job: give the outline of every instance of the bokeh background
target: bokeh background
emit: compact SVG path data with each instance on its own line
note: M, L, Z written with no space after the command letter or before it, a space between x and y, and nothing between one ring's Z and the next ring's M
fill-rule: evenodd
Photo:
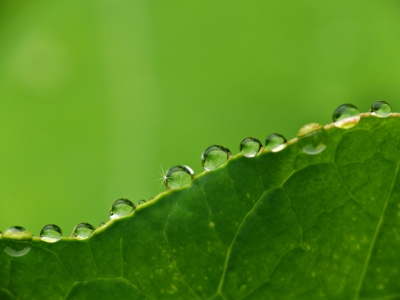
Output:
M342 103L353 103L365 112L375 100L387 100L395 111L400 110L400 1L322 1L214 1L104 1L16 1L2 0L0 7L0 231L15 225L24 226L37 235L48 222L58 224L68 236L78 222L89 222L95 226L108 219L111 202L122 197L136 201L153 197L165 189L159 185L160 172L178 164L190 165L198 175L201 171L200 155L208 146L217 143L227 146L235 155L242 139L251 135L264 141L270 133L279 132L292 139L300 127L308 122L329 123L334 109Z

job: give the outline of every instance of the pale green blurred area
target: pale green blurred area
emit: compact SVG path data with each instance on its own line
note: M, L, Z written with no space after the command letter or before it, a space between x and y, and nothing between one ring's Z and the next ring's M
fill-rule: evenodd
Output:
M373 102L380 99L388 101L397 112L400 108L400 1L395 1L210 1L98 1L4 1L0 2L0 183L0 230L16 225L24 226L37 235L45 224L54 223L61 227L65 235L70 235L74 226L80 222L89 222L95 226L109 218L109 207L115 199L123 197L135 202L153 197L166 188L160 187L161 167L165 170L177 164L188 164L197 174L201 172L200 154L209 146L216 143L226 145L235 155L243 138L253 136L263 141L270 133L277 132L291 139L302 125L309 122L330 123L333 110L340 104L353 103L362 111L367 111Z

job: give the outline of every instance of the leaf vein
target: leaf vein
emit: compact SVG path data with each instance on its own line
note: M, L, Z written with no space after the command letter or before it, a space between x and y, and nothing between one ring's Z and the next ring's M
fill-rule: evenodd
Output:
M264 191L264 192L259 198L254 205L251 210L248 211L242 220L230 245L227 251L227 254L225 260L224 267L220 282L218 288L216 295L218 292L221 296L222 294L222 288L224 281L228 265L228 263L233 245L235 242L239 232L245 222L250 214L252 213L259 202L266 194L269 191Z
M191 287L187 282L177 265L176 261L172 253L171 248L168 237L167 238L166 231L167 225L169 221L169 218L171 214L171 212L170 212L167 217L163 231L163 235L166 242L168 251L174 266L174 267L180 276L182 280L183 283L188 287L189 291L195 295L197 299L201 299L201 298Z
M249 294L244 295L241 299L243 299L249 296L257 291L270 282L271 279L276 270L277 267L283 258L284 257L290 252L297 248L298 247L293 247L295 248L290 248L285 251L277 260L275 264L271 270L270 274L268 279L262 283L257 287L253 290L248 293Z
M19 299L11 293L8 289L1 287L0 286L0 290L1 290L5 291L8 295L15 299Z
M45 248L41 246L36 246L54 255L57 259L64 270L68 275L73 283L75 280L72 276L70 272L65 267L63 263L60 259L57 253L54 252L49 249Z
M362 285L367 272L368 267L377 238L384 219L384 215L391 195L394 188L397 177L399 173L400 161L398 161L397 164L392 183L387 195L381 214L378 222L371 242L368 251L362 271L357 285L354 298L355 300L359 299L359 293L360 295Z

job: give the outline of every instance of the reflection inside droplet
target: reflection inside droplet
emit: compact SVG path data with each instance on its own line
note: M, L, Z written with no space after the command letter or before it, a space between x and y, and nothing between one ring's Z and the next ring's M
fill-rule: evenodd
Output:
M133 212L135 208L135 206L131 201L127 199L121 198L122 199L117 199L112 205L110 211L110 219L113 219L125 216Z
M332 119L334 123L335 126L339 128L346 129L353 127L359 122L360 118L360 113L357 107L351 104L343 104L336 108L333 114Z
M1 243L3 244L4 252L13 257L19 257L23 256L28 253L31 249L32 235L29 231L24 228L20 226L14 226L5 230L5 231L2 235Z
M298 141L299 145L306 154L315 155L320 153L325 150L328 143L328 136L323 126L319 124L315 123L311 123L304 126L299 130L298 135L299 140Z
M215 169L221 166L225 163L227 162L231 155L231 153L229 149L223 146L219 145L214 145L209 147L202 153L201 158L203 167L205 171L210 171Z
M287 140L286 139L283 135L276 133L272 134L271 134L266 138L265 147L266 149L272 152L278 152L285 148Z
M40 233L40 236L43 241L47 242L52 243L56 242L60 240L62 236L62 232L60 227L54 224L49 224L45 226L44 226Z
M247 137L249 138L245 138L240 144L240 151L242 154L244 156L249 158L254 157L259 153L262 147L262 146L261 142L257 139L252 137Z
M173 189L177 188L182 187L190 183L193 179L194 174L193 170L189 167L184 165L179 165L171 168L167 170L164 182L165 186L166 184L167 189Z
M388 117L391 113L391 107L387 102L380 100L372 104L372 105L370 109L371 114L372 114L379 117Z
M76 225L73 231L72 236L75 237L82 239L88 238L93 232L95 229L91 224L87 223L78 223L80 224Z

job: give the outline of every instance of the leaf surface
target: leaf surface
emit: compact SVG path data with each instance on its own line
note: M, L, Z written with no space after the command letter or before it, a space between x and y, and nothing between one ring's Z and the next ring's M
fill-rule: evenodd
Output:
M132 215L108 222L106 226L97 229L90 238L83 240L66 237L55 243L46 243L34 237L31 250L24 256L12 257L1 250L0 257L0 299L242 299L400 299L400 185L399 172L400 150L400 120L397 114L384 119L364 114L357 126L346 130L327 125L329 141L325 150L317 155L305 155L296 139L289 142L286 148L276 153L264 152L252 159L237 155L221 168L200 175L187 187L162 193L152 201L138 207Z

